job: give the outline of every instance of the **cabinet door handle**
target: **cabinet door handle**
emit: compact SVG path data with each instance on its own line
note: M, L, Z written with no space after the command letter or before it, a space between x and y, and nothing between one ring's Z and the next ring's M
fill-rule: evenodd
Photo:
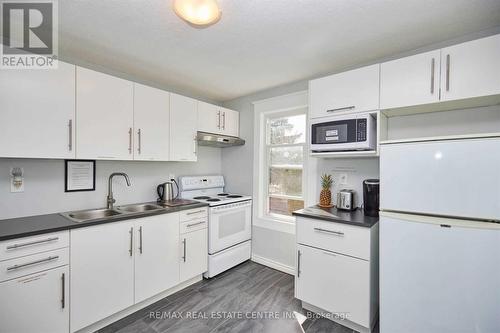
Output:
M50 256L47 258L30 262L18 265L14 265L6 268L7 271L10 271L33 265L51 261L59 258L59 256Z
M297 252L297 278L301 277L300 276L301 271L300 268L300 263L301 253L299 249Z
M61 306L63 310L65 307L65 277L65 273L62 273L61 279L62 289Z
M432 58L431 63L431 81L430 90L431 94L434 94L434 81L435 63L435 58Z
M69 142L68 145L69 151L72 151L73 143L72 135L73 129L73 122L71 118L68 123L69 138Z
M201 222L199 222L185 225L189 228L190 227L191 227L202 224L204 224L207 222L203 221Z
M344 107L338 108L327 110L327 112L333 112L347 110L351 110L355 108L355 106L348 106Z
M143 226L139 227L139 249L141 255L143 252L143 238L142 227Z
M226 112L223 112L222 118L223 116L223 122L222 129L225 130L226 116Z
M315 231L327 233L332 234L339 236L344 236L344 233L340 231L336 231L330 230L319 228L314 228Z
M141 129L138 129L138 154L141 154Z
M447 54L446 59L446 91L449 91L450 83L450 56L451 55Z
M133 253L133 227L131 227L129 232L130 236L130 238L129 253L130 257L132 257Z
M221 127L221 111L218 111L217 116L218 114L218 122L217 126L219 130Z
M52 237L42 240L40 240L29 242L18 244L14 244L6 247L7 250L20 248L23 247L27 246L40 244L48 242L55 241L59 239L59 237Z
M195 134L193 142L194 148L193 152L196 156L197 152L197 138Z
M187 242L185 238L183 240L183 258L182 256L183 262L186 262L186 244Z
M129 154L132 154L132 128L129 128L129 132L128 130L129 136L129 146L128 151L129 149Z

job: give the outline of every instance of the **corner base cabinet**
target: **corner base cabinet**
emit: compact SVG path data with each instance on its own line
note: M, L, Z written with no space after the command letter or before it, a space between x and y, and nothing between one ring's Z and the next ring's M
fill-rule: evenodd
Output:
M295 297L303 301L303 307L326 317L343 325L360 332L370 332L376 322L378 306L378 223L369 228L299 217L297 221L297 268L295 280Z

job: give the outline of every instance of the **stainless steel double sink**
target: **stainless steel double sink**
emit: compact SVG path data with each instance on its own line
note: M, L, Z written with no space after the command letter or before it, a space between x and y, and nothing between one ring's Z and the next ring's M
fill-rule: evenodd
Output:
M121 216L154 211L164 210L168 210L170 208L166 205L146 203L144 204L136 204L121 206L115 208L109 209L104 208L102 209L94 209L70 212L60 214L71 220L75 222L87 222L95 220L101 220L110 219L116 216L121 215Z

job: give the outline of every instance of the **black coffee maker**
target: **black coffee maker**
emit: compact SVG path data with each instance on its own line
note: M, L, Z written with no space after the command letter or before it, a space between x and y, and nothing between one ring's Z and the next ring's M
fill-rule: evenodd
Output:
M363 189L364 213L366 216L379 217L379 183L380 183L379 179L367 179L363 181Z

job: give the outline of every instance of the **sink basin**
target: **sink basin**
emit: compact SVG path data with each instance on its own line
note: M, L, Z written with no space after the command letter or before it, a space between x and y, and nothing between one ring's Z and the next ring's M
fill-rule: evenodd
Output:
M121 214L121 212L115 210L109 209L92 209L94 210L89 210L73 212L62 214L65 216L76 222L83 222L97 219L106 218Z
M125 206L117 207L117 210L130 213L143 212L151 211L154 210L163 209L163 208L157 205L151 204L136 204L134 205L129 205Z

